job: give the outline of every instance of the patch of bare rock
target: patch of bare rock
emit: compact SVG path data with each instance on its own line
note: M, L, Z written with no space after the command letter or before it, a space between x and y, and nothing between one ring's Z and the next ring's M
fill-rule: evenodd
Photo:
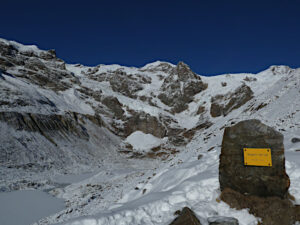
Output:
M210 113L212 117L226 116L229 113L235 109L239 108L253 98L253 92L250 87L244 84L239 87L233 92L231 92L225 95L217 95L211 98L211 106Z
M178 217L174 219L170 225L201 225L201 223L195 214L190 208L186 207L185 207L181 210L183 211L178 211L174 214L178 214ZM209 217L207 220L208 224L211 225L237 225L239 224L237 219L231 217L215 216L213 217Z
M165 79L161 88L161 93L157 96L163 103L171 107L173 113L179 113L187 109L189 103L193 101L195 95L206 89L208 85L201 80L200 76L196 75L187 65L180 61L177 66L173 68L169 76L165 78Z

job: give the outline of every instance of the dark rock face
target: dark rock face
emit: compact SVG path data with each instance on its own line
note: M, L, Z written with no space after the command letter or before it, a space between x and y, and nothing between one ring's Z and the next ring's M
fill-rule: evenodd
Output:
M195 215L193 211L187 207L184 207L180 214L170 225L201 225L200 221L198 219Z
M203 106L199 106L197 112L196 113L197 115L201 114L205 112L205 107Z
M261 196L277 196L282 198L286 197L290 182L289 178L285 171L285 162L283 140L283 135L272 128L263 124L258 120L245 120L233 126L225 128L220 158L219 173L219 178L221 190L226 188L230 188L243 194ZM244 166L243 152L243 148L270 148L272 157L272 167Z
M103 151L114 149L113 144L107 148L107 144L112 142L111 136L107 130L103 127L104 123L99 115L87 115L70 112L62 115L54 114L46 114L10 112L0 112L0 121L2 130L2 134L5 138L2 137L0 148L0 164L5 165L9 168L19 168L28 169L34 171L42 171L53 167L58 168L66 168L74 163L80 163L93 165L99 163ZM97 136L98 144L95 146L90 144L91 139ZM96 128L98 132L93 132L91 127Z
M125 137L129 136L132 133L138 130L139 130L147 134L151 134L159 138L161 138L165 137L167 131L164 125L155 117L150 115L143 112L132 112L133 116L127 119L124 125L124 133Z
M56 144L52 139L53 136L60 136L64 138L70 134L72 134L81 139L88 140L89 136L86 130L78 121L78 115L74 114L64 115L54 115L56 114L48 115L28 113L8 112L0 112L0 121L6 122L8 124L13 127L17 130L24 130L32 132L37 132L47 138L51 143Z
M64 91L72 86L66 82L66 79L74 83L78 82L74 77L71 72L66 70L65 63L61 60L57 58L54 50L45 51L41 51L38 53L31 51L23 51L19 50L16 46L0 41L0 69L5 71L14 67L22 66L22 69L15 69L19 71L15 75L15 76L26 80L34 84L51 89L55 91ZM48 61L46 63L42 61L42 60Z
M207 84L203 82L199 76L192 72L190 68L185 64L183 62L179 62L177 66L173 68L169 76L165 78L164 82L161 88L162 93L158 95L158 98L165 104L172 107L172 113L179 113L183 111L188 108L188 103L193 102L194 95L206 89L207 88Z
M210 217L207 219L209 224L210 225L239 225L239 223L237 219L232 217L227 217L217 216L213 216L215 217Z
M137 81L136 81L128 76L126 73L120 70L116 70L118 71L115 71L113 76L110 76L110 80L109 81L113 91L121 93L131 98L135 98L138 97L134 94L137 94L135 93L143 89L142 85Z
M251 89L251 88L244 84L243 85L237 88L233 93L229 93L225 95L218 95L212 98L211 101L212 103L210 112L212 117L217 117L223 115L225 116L232 111L240 107L246 103L253 98L253 93Z
M246 196L227 187L222 193L220 197L222 201L226 202L233 208L239 210L244 209L248 209L251 214L262 219L262 223L260 224L267 225L288 225L295 224L296 221L300 221L300 205L294 205L290 200L286 199L282 199L278 197L266 197L266 198L255 196Z
M173 68L169 63L162 62L158 65L149 67L150 68L145 69L141 68L140 71L144 71L143 72L145 71L154 72L160 72L162 71L166 73L170 73Z
M124 114L124 110L122 109L122 105L118 100L116 97L109 96L105 97L102 101L102 103L108 107L114 114L117 118L122 118L123 114Z

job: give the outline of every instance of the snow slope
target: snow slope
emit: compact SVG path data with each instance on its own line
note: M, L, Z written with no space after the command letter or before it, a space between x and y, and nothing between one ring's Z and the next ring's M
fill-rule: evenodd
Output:
M178 113L172 112L172 106L165 104L159 96L163 92L162 87L171 75L170 83L179 75L174 72L179 66L159 61L148 64L141 68L127 67L116 65L99 65L91 68L81 65L68 65L48 52L1 39L0 43L4 46L11 45L15 50L13 60L2 52L0 59L7 63L0 64L0 112L5 114L14 112L33 115L41 115L46 118L53 116L60 118L57 123L65 124L67 120L76 127L75 134L63 126L63 130L50 130L56 146L42 133L30 131L14 127L15 122L0 121L0 140L2 144L1 155L0 190L4 192L31 188L44 190L55 196L65 200L66 208L59 212L39 220L35 224L69 224L77 225L116 224L149 225L157 224L168 225L175 217L174 212L187 205L194 211L203 225L207 224L207 218L216 215L236 217L242 225L256 224L259 220L245 210L234 210L218 199L220 193L218 178L219 155L224 128L245 119L256 118L282 132L285 138L284 142L286 153L286 168L291 180L290 192L295 198L295 203L300 203L300 142L291 142L292 138L300 138L300 69L292 69L286 66L273 66L257 74L227 74L211 77L198 76L208 87L194 95L187 108ZM224 116L211 117L212 98L218 95L225 95L232 93L244 83L253 91L253 98ZM29 163L46 164L41 158L46 158L49 165L53 162L60 162L49 168L37 169ZM147 157L147 153L160 154L167 157ZM54 83L46 79L54 74ZM187 65L183 65L187 72L192 73ZM8 67L7 60L14 65ZM132 129L137 122L141 125ZM126 147L126 143L131 145L132 149ZM108 98L114 103L104 101ZM21 61L26 65L17 65ZM83 129L77 135L79 127ZM133 118L134 123L128 123ZM126 129L131 131L126 135ZM135 152L140 154L135 158ZM30 186L31 181L36 185Z
M160 164L158 168L151 170L152 174L146 173L142 182L138 179L131 187L123 187L122 190L124 194L115 202L100 210L92 216L74 219L64 224L165 224L169 224L174 218L174 212L188 205L196 214L203 224L207 224L206 218L216 215L232 216L238 219L240 224L256 224L258 219L249 214L247 210L238 211L230 208L224 203L219 201L218 164L224 125L229 125L244 119L257 118L281 131L285 135L286 162L287 172L291 180L290 193L296 198L295 202L299 204L300 200L300 181L299 177L300 155L296 150L300 148L299 143L291 143L292 137L299 137L300 122L299 91L300 73L299 69L293 71L289 74L270 74L268 69L264 77L264 72L251 76L257 78L257 83L251 85L256 97L243 106L224 117L213 118L214 124L203 132L198 132L193 139L179 154L169 161ZM225 76L203 78L212 86L216 86L223 82L227 82L228 91L236 88L241 80L250 75L240 74L238 75L230 75L231 79ZM206 99L220 92L208 93L199 94L198 101ZM268 103L261 110L251 110L262 103ZM260 78L263 85L258 84ZM271 84L267 83L269 78ZM218 89L213 87L213 91Z

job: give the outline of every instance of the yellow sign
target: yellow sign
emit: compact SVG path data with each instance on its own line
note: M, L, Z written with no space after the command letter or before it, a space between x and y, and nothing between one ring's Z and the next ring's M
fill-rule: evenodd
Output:
M244 148L244 165L255 166L267 166L271 167L272 165L271 153L271 149L267 148Z

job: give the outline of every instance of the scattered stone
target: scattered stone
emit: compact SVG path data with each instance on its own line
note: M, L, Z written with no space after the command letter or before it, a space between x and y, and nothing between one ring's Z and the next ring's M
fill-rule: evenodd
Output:
M214 217L210 217L207 219L209 224L210 225L239 225L239 223L237 219L232 217L215 216Z
M300 138L297 138L295 137L291 139L291 142L294 143L300 142Z
M247 76L242 80L249 82L257 81L257 78L253 77L249 77Z
M187 207L184 207L180 214L170 225L201 225L200 221L198 219L192 210Z
M201 114L205 112L205 107L203 106L199 106L199 107L196 113L197 115Z
M257 106L254 110L257 111L263 108L269 104L265 103L261 103L261 104Z
M290 182L289 178L285 170L285 162L283 140L283 135L271 127L265 125L258 120L248 120L237 123L235 126L225 128L220 158L219 173L219 178L221 190L226 188L230 188L243 194L250 195L265 196L277 196L282 198L286 198ZM243 148L270 148L272 156L272 167L252 166L245 166L243 159Z
M203 155L201 154L198 155L198 160L202 159L203 157Z

